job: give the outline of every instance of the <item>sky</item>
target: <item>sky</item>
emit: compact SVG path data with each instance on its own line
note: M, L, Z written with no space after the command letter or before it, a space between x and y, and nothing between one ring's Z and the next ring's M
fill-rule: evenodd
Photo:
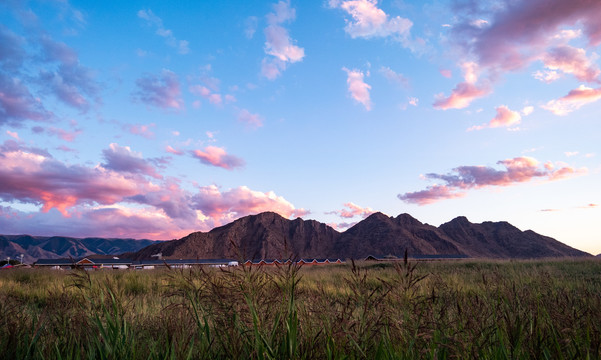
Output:
M601 2L588 0L468 1L333 0L325 1L145 1L9 0L0 2L0 234L123 237L169 240L220 226L246 215L272 210L288 218L316 219L343 231L377 210L393 217L407 212L422 222L437 226L461 215L473 222L508 221L522 230L530 229L592 254L601 253L601 22Z

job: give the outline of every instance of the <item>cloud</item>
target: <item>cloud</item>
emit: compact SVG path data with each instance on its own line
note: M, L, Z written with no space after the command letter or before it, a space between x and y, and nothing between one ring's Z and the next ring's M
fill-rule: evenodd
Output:
M137 16L142 19L146 20L147 24L156 28L156 34L164 38L167 45L176 49L179 54L185 54L189 53L189 42L186 40L178 40L173 34L172 30L167 29L164 27L162 19L153 13L150 9L146 10L143 9L138 11Z
M538 179L549 181L557 180L585 173L587 169L577 169L564 165L557 169L552 163L548 162L541 167L536 159L529 157L517 157L496 162L505 168L501 170L486 166L461 166L453 169L451 173L443 174L437 174L433 173L425 175L426 179L443 181L442 185L436 184L428 187L424 190L399 194L398 198L404 202L422 205L430 204L442 200L466 196L467 190L503 186L509 186Z
M113 144L102 152L106 162L92 167L80 165L67 165L55 159L45 150L26 147L12 139L0 145L0 176L2 183L0 190L0 200L11 203L16 202L41 206L41 212L24 212L0 206L0 228L12 233L65 234L73 236L125 236L137 238L176 238L198 230L207 230L246 215L267 211L274 211L286 217L307 215L308 211L295 207L284 198L271 191L263 192L252 190L245 186L223 191L214 185L198 188L193 191L184 190L175 178L159 178L150 162L159 163L162 159L146 159L129 148ZM152 176L161 181L155 183L148 181L147 176Z
M356 101L364 105L367 111L371 110L372 105L369 92L372 86L364 82L364 75L361 71L356 69L350 70L344 67L342 68L347 74L347 78L348 90L352 98Z
M21 82L18 78L11 78L0 73L0 125L8 124L13 125L17 125L26 120L41 121L47 120L52 117L52 113L46 110L41 102L32 96L26 85Z
M550 111L556 115L563 116L568 114L573 111L577 110L581 107L589 103L595 102L601 99L601 88L595 89L581 85L577 88L572 90L565 96L555 100L552 100L541 106L543 108Z
M258 26L258 21L257 17L253 16L250 16L245 20L244 25L244 33L246 37L246 38L251 39L253 38Z
M133 208L117 205L88 207L78 206L72 209L72 216L66 217L56 210L51 210L46 213L35 213L19 211L8 207L0 208L0 226L6 233L26 233L31 235L45 236L52 234L57 236L127 238L166 240L177 239L199 229L192 224L181 224L151 207Z
M409 86L409 81L403 74L397 73L388 67L381 67L379 71L386 79L397 84L407 87Z
M146 175L160 180L162 177L150 163L142 157L141 153L132 151L130 147L126 146L120 146L115 143L111 143L108 149L104 149L102 152L106 163L101 165L106 169L112 170L119 173L126 173Z
M214 146L209 146L202 150L192 150L192 156L200 160L203 164L210 165L223 168L227 170L232 170L236 168L242 167L246 164L243 159L230 155L222 148Z
M511 110L505 105L502 105L496 108L496 116L487 124L472 127L468 129L468 131L475 130L480 130L486 128L508 127L518 125L521 121L521 116L519 112Z
M200 85L193 85L189 87L189 91L194 94L198 96L200 96L206 99L211 103L218 106L221 106L223 101L222 98L221 94L217 93L213 93L211 90L204 86Z
M180 88L180 84L176 74L169 70L163 70L160 76L147 75L135 81L138 88L133 95L134 99L138 100L144 103L162 108L182 109L184 105L183 101L180 96L181 92Z
M534 110L534 107L532 106L526 106L521 110L521 114L525 116L527 116L531 114Z
M357 224L359 222L342 222L340 223L327 223L327 225L340 232L345 230Z
M204 216L208 217L215 227L247 215L260 213L266 211L272 211L288 218L292 216L306 214L307 210L295 208L292 204L282 197L277 195L272 191L266 192L254 191L245 186L242 186L222 192L218 187L214 185L201 187L197 193L193 196L192 200L195 209L200 210Z
M470 62L462 64L462 66L464 73L464 82L459 83L452 91L451 95L445 98L444 95L438 95L436 100L433 105L436 108L444 110L451 109L458 109L467 108L473 100L487 95L491 93L491 87L488 81L484 81L480 84L477 84L478 77L477 73L478 67L476 63Z
M134 135L138 135L143 137L147 139L153 139L155 135L153 131L151 129L157 126L153 123L147 125L143 124L132 124L124 125L124 129L125 129L130 133Z
M264 58L262 62L261 74L270 80L274 80L286 69L287 63L301 62L305 55L303 48L295 45L295 40L291 39L286 28L280 25L295 19L295 9L291 8L289 1L280 1L273 5L273 12L267 14L267 18L268 26L263 30L266 38L264 49L265 53L273 58Z
M14 71L20 68L26 56L26 52L23 50L23 46L26 42L24 38L17 35L0 23L0 63L4 69Z
M281 75L286 68L286 63L278 59L270 59L264 58L262 61L261 70L261 74L265 77L270 80L274 80Z
M451 78L452 76L452 71L449 69L441 69L440 72L441 75L446 78Z
M330 6L336 8L340 8L350 15L352 19L347 19L345 30L352 38L365 38L394 36L401 39L406 39L409 35L413 23L408 19L397 16L392 18L377 6L377 0L356 0L346 1L330 0Z
M167 145L165 149L167 152L176 155L182 155L185 153L181 151L176 149L169 145Z
M553 70L546 70L542 71L538 70L532 74L534 78L541 81L546 83L550 83L557 80L561 78L561 76L557 71Z
M363 219L367 217L375 212L372 208L368 207L364 208L358 205L351 202L343 204L344 208L342 209L329 212L325 214L335 214L343 218L350 219L360 215Z
M451 28L450 39L463 53L462 59L470 59L477 64L489 84L488 88L468 86L464 83L457 85L456 90L472 94L471 98L484 96L491 92L490 85L497 81L504 73L521 71L540 61L545 67L544 71L538 70L533 73L534 77L545 82L551 82L559 78L562 73L573 74L579 81L599 82L599 70L586 55L586 49L573 48L566 43L584 34L580 43L585 43L587 48L593 49L601 43L601 27L598 20L598 15L601 11L601 3L587 0L578 0L567 2L560 0L532 0L530 1L503 1L499 3L475 2L460 2L454 6L454 14L458 20ZM489 22L483 26L474 23L474 19L485 19ZM448 106L444 101L436 105ZM467 106L470 102L461 104Z
M51 127L47 130L47 133L54 135L65 141L70 142L74 141L76 137L80 135L83 131L81 130L68 131L63 129Z
M521 116L518 112L511 110L505 105L502 105L496 108L496 116L490 121L489 125L491 128L500 127L504 126L505 127L513 126L519 124L521 121Z
M9 136L17 140L19 140L19 136L17 132L13 132L13 131L8 130L7 129L6 134Z
M277 25L270 25L265 30L266 41L265 46L265 52L270 55L271 55L284 62L294 63L302 60L304 56L304 49L293 44L286 29Z
M598 67L587 58L585 49L576 48L566 45L562 45L551 49L543 55L542 60L546 68L550 69L550 71L554 71L559 70L565 73L572 74L580 81L593 82L598 82L601 72Z
M247 109L243 109L238 112L238 121L243 123L252 128L257 128L263 126L263 120L261 116L257 114L254 114L250 113Z
M85 113L90 107L90 101L100 102L98 85L96 84L94 72L88 68L81 65L76 52L65 44L54 40L47 35L42 35L39 40L42 50L42 60L47 63L57 63L59 64L56 70L52 68L43 69L39 73L37 81L46 91L51 93L58 99L64 103Z
M53 208L58 209L63 215L68 216L67 209L83 203L114 204L127 196L134 195L142 189L151 186L147 182L137 179L129 178L101 166L91 168L78 165L66 165L54 159L47 153L40 150L26 148L12 142L5 142L0 148L2 152L0 159L0 176L4 185L0 188L0 199L9 202L16 201L40 205L45 212Z
M466 15L462 22L453 27L454 33L463 46L476 56L481 66L492 67L502 70L511 71L523 68L533 61L538 60L552 42L565 41L566 37L556 37L567 27L578 25L584 29L584 33L588 38L589 45L594 47L601 43L601 27L598 21L598 15L601 10L601 3L584 0L578 0L567 2L560 0L530 0L532 1L509 2L501 6L492 6L488 9L476 8L482 4L471 3L477 7L465 6ZM470 14L485 12L490 18L490 25L485 27L477 27L470 24Z

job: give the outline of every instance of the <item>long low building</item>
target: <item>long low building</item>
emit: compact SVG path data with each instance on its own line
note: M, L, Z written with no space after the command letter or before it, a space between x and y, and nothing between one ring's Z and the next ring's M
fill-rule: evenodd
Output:
M239 262L232 259L171 259L149 260L134 261L130 259L125 259L113 258L103 259L88 257L80 259L40 259L34 263L34 267L42 268L63 269L83 268L87 270L100 269L152 269L165 267L166 268L189 268L199 266L219 267L238 266ZM242 265L251 266L270 266L291 264L292 260L288 259L284 260L276 259L261 259L257 260L248 260ZM295 264L312 265L341 264L345 262L340 259L312 259L302 259L294 261Z

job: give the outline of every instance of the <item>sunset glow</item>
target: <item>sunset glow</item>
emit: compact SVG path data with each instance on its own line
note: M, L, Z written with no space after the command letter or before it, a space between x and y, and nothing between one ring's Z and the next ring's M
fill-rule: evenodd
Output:
M316 219L343 231L376 211L395 216L403 212L436 226L463 214L472 222L507 221L524 230L530 229L592 254L601 253L601 73L601 1L528 0L495 2L370 0L189 2L131 1L112 3L66 0L34 1L3 1L0 5L0 234L127 237L167 240L210 229L250 214L271 210L289 218Z

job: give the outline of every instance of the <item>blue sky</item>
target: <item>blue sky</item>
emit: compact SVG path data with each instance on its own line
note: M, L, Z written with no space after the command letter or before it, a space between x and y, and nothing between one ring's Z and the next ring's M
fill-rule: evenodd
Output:
M584 1L496 1L484 5L458 1L425 2L364 0L307 2L287 1L176 2L148 1L108 2L72 1L15 1L0 4L0 232L45 235L100 236L171 239L199 230L205 231L246 215L266 211L325 222L342 231L377 210L394 216L404 212L435 226L463 214L473 222L508 221L523 230L530 229L591 253L601 253L601 223L600 152L601 76L599 54L601 4Z

